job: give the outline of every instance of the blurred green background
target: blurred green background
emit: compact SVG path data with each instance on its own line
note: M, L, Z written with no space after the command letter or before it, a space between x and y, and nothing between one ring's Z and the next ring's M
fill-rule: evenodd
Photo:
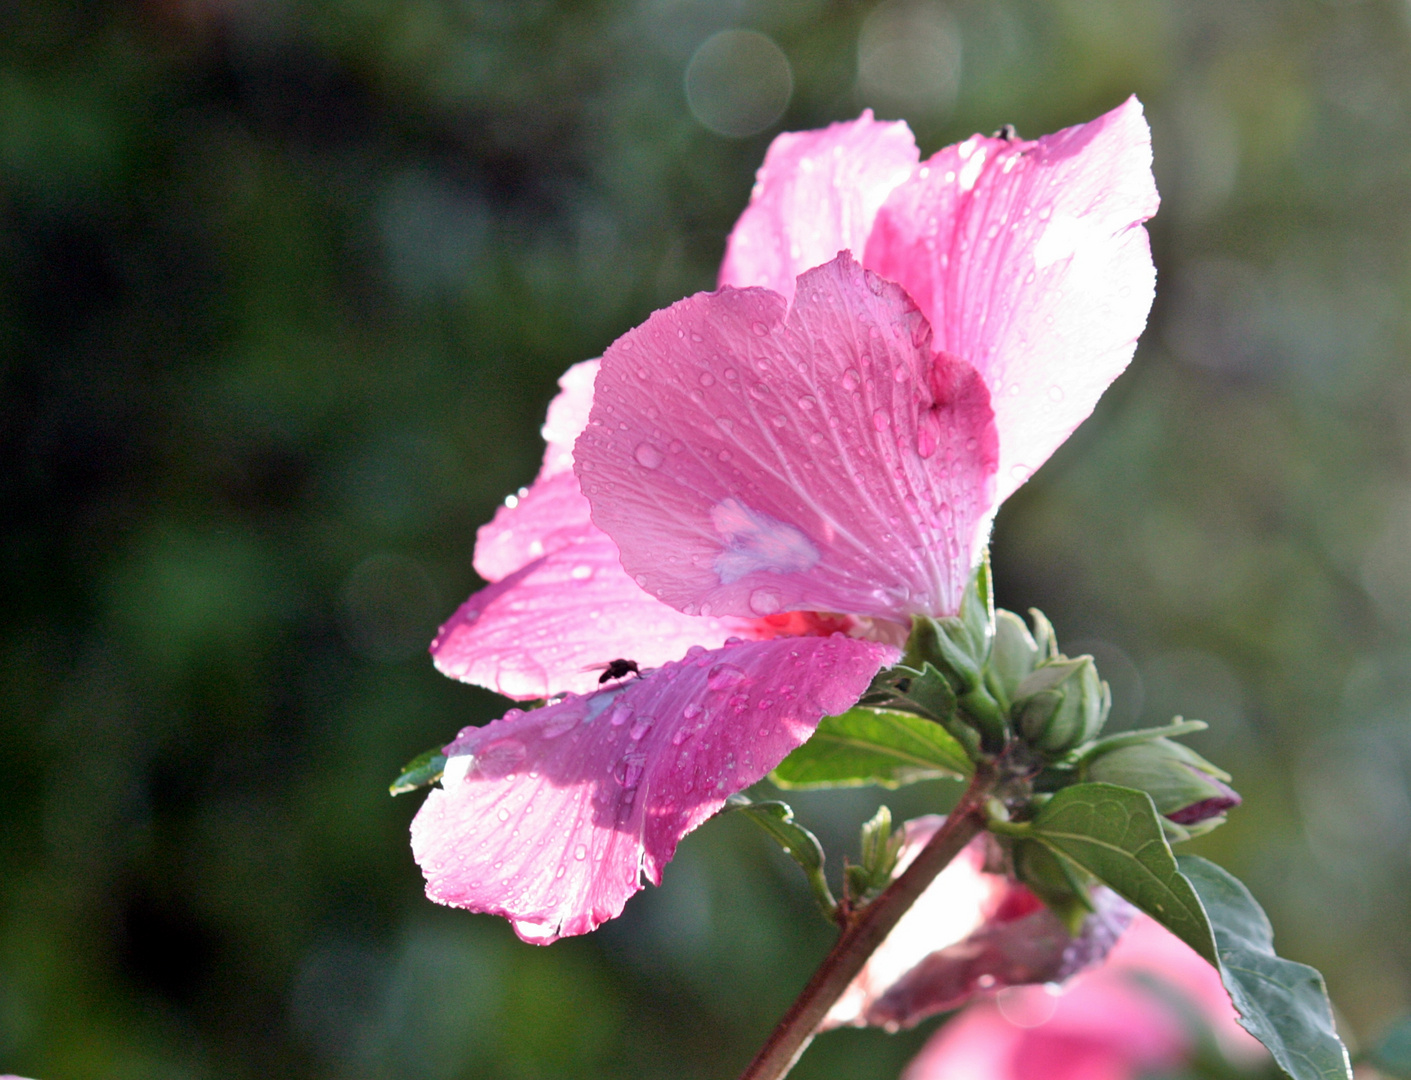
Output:
M1196 745L1234 772L1247 804L1199 848L1244 876L1271 912L1283 952L1324 969L1351 1039L1371 1040L1411 1006L1411 374L1404 307L1411 284L1411 6L1374 0L914 0L595 0L38 0L0 5L0 848L0 1068L46 1079L729 1077L745 1062L827 945L799 879L745 823L721 819L686 840L665 878L599 934L539 949L517 943L503 923L427 903L406 840L419 795L390 800L385 787L403 761L503 706L434 672L424 649L437 625L478 584L469 563L475 527L536 470L542 412L559 373L675 298L711 286L726 237L772 134L854 116L864 104L911 121L924 150L1011 121L1028 137L1092 117L1136 91L1149 107L1163 209L1151 228L1161 284L1138 358L1085 427L1001 513L994 544L1000 601L1045 608L1069 652L1092 651L1115 690L1117 724L1196 715L1214 726ZM815 1046L798 1077L894 1078L922 1032L832 1034ZM794 800L825 841L845 846L879 793ZM916 813L950 797L938 785L887 795L895 809Z

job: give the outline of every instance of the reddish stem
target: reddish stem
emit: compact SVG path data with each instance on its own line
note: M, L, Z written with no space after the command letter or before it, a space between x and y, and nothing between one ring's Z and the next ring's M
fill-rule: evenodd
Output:
M824 1017L901 918L935 878L985 826L984 805L995 781L987 770L978 769L970 784L944 823L909 866L877 899L851 916L840 937L739 1080L779 1080L786 1076L808 1045Z

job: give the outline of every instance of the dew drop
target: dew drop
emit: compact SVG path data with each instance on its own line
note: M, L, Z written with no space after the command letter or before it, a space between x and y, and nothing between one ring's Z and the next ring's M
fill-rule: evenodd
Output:
M693 702L685 706L682 713L683 718L687 720L692 720L701 714L703 710L699 704Z
M1062 387L1055 385L1051 385L1048 390L1048 397L1055 402L1061 402L1065 396Z
M642 717L631 727L629 734L631 739L635 741L643 738L653 725L654 721L652 717Z
M585 580L591 577L593 573L593 568L585 564L574 566L570 572L570 577L574 580Z
M509 810L503 807L501 807L497 812L497 817L499 821L506 822L509 820L510 814Z
M845 371L841 380L841 384L844 390L851 392L857 390L861 383L861 377L857 370L853 368L849 368Z
M475 755L475 766L483 777L496 778L512 776L516 767L526 757L526 747L515 738L503 738L490 743L480 752Z
M873 413L872 420L872 425L875 430L879 432L885 431L890 425L891 419L886 410L878 409Z
M768 588L757 588L750 594L749 603L750 608L756 615L765 616L777 613L783 607L783 600L781 596L776 590Z
M714 385L716 380L713 374L709 372L703 372L699 377L699 382L702 387L710 387Z
M810 395L803 395L798 398L798 404L799 408L805 411L809 411L816 407L817 403L816 399Z
M712 667L707 676L707 686L712 690L723 690L738 685L746 680L746 674L741 668L729 663L720 663Z
M661 465L664 459L662 453L654 446L649 443L643 442L636 447L634 457L638 464L647 469L656 469Z
M587 850L586 846L582 844L578 844L575 848L574 853L574 859L581 861L585 859L587 855Z

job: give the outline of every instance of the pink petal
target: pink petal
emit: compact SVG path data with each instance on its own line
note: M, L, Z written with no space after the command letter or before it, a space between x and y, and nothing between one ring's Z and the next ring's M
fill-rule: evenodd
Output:
M1235 1011L1217 971L1185 943L1148 916L1139 915L1113 951L1104 969L1145 975L1175 988L1199 1009L1200 1013L1213 1030L1226 1053L1237 1059L1250 1060L1267 1058L1267 1050L1238 1024Z
M597 358L573 365L559 379L560 392L550 403L541 433L547 444L540 476L550 476L571 470L573 463L572 451L574 444L587 423L592 403L594 384L600 363Z
M543 698L564 692L587 693L597 688L602 665L615 658L634 659L642 668L657 666L682 655L692 644L718 648L728 637L765 638L776 636L770 628L747 621L687 616L650 596L625 575L611 539L590 524L578 541L537 559L470 597L441 629L430 649L441 673L522 700ZM571 472L548 481L577 483Z
M991 842L983 836L972 842L933 882L883 942L825 1019L824 1026L875 1026L893 1030L911 1026L935 1014L957 1008L979 992L1033 983L1061 983L1104 959L1131 920L1135 910L1106 888L1094 893L1098 912L1087 919L1078 938L1071 937L1060 920L1023 886L1001 874L985 871ZM945 819L932 814L906 822L906 841L898 865L903 870L933 836Z
M572 447L588 420L599 360L588 360L572 366L559 378L560 392L550 403L541 433L547 443L539 476L529 488L509 497L492 520L478 530L473 565L482 578L491 582L499 581L531 561L597 533L590 523L589 508L571 474L573 464Z
M644 876L656 884L679 839L720 808L729 795L759 780L790 751L807 739L821 716L843 711L856 700L880 666L897 658L895 648L835 635L737 644L713 651L692 649L684 659L600 692L525 713L516 710L482 728L466 728L446 750L449 758L441 789L433 790L412 825L413 852L427 878L427 895L435 901L508 917L522 939L540 943L587 932L619 913Z
M749 204L730 235L719 279L720 286L763 286L791 299L798 274L832 260L841 251L862 252L878 211L889 193L912 173L919 156L912 134L904 122L876 122L869 109L856 121L834 124L822 130L779 134L772 142L758 174Z
M1267 1052L1236 1023L1234 1010L1213 967L1148 916L1138 915L1103 965L1078 976L1057 997L1041 986L1013 988L993 1002L972 1005L934 1036L904 1074L903 1080L1087 1080L1098 1078L1132 1080L1141 1075L1178 1068L1194 1050L1196 1036L1187 1019L1198 1013L1213 1027L1226 1053L1237 1062L1250 1063L1267 1059Z
M1151 1072L1178 1067L1192 1043L1177 1014L1151 993L1135 984L1101 980L1078 984L1056 997L1046 988L1035 986L1012 989L997 1001L971 1005L960 1017L941 1028L903 1074L903 1080L1132 1080Z
M954 612L975 559L992 497L997 442L985 389L972 369L948 357L934 358L925 321L902 290L843 256L802 276L792 309L770 291L725 289L680 301L614 343L603 358L591 420L575 448L578 475L597 524L617 542L626 571L649 592L685 612L759 617L787 610L833 611L903 621L913 613L940 615Z
M1134 98L1096 120L1026 143L977 136L936 153L909 181L897 188L879 213L863 260L869 268L902 285L931 319L937 348L960 357L980 371L990 391L1000 436L999 503L1025 480L1092 410L1101 394L1129 363L1152 302L1155 277L1143 222L1154 214L1159 202L1151 172L1150 134L1139 102Z
M523 494L511 496L497 511L493 520L478 529L473 564L478 574L487 581L499 581L535 560L602 534L591 522L588 504L580 492L577 478L570 471L541 476Z

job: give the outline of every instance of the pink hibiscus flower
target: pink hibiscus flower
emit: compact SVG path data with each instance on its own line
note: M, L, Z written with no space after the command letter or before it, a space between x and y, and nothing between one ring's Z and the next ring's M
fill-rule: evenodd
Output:
M1040 985L1009 989L994 999L974 1004L938 1031L904 1073L904 1080L1124 1080L1181 1067L1207 1038L1230 1060L1248 1066L1267 1059L1267 1052L1241 1027L1215 968L1148 916L1138 915L1104 965L1076 977L1060 994Z
M431 646L441 671L521 699L570 696L463 732L447 748L446 774L413 823L413 849L433 900L508 916L523 939L539 942L588 931L617 914L644 877L656 883L680 839L806 740L821 717L850 708L882 665L896 661L912 615L954 614L1000 501L1069 434L1129 360L1151 302L1153 275L1143 222L1156 210L1147 128L1135 99L1093 122L1030 143L976 137L921 164L905 124L861 120L776 139L726 254L720 290L679 301L565 376L544 430L548 448L536 484L510 500L477 537L475 569L493 583L462 605ZM643 672L599 690L595 665L630 656Z

